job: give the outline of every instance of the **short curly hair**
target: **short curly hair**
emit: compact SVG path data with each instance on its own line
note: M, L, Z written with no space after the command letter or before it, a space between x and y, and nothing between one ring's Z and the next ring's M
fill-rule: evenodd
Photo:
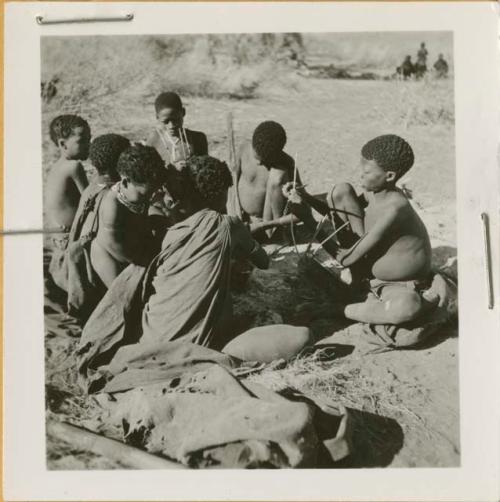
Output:
M253 133L252 144L254 150L260 158L262 160L273 160L278 154L282 152L287 140L285 129L279 123L272 121L266 121L259 124Z
M379 136L371 140L364 145L361 151L362 156L367 160L375 160L380 167L385 171L392 171L396 173L397 179L401 178L412 166L414 162L414 153L409 143L399 136L391 134Z
M116 171L118 159L123 151L130 147L130 141L123 136L111 133L99 136L92 141L89 151L89 158L92 164L96 169L99 174L105 174Z
M232 178L231 173L226 163L208 155L203 156L194 156L189 159L183 172L187 177L191 186L197 195L210 207L215 203L220 200L220 198L232 184Z
M134 144L123 151L118 158L117 166L117 170L120 175L128 178L134 183L139 185L149 183L158 187L165 183L165 163L155 148L139 144Z
M169 108L180 110L183 108L182 100L178 94L174 92L164 92L156 97L154 105L157 115L162 109Z
M56 146L60 145L58 143L60 139L66 139L71 136L76 128L81 127L86 131L90 137L90 127L87 121L78 115L64 114L66 115L60 115L56 117L51 121L49 129L50 138Z

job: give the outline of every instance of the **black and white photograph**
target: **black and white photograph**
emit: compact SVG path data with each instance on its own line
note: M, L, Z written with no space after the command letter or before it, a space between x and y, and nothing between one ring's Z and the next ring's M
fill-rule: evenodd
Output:
M425 501L496 502L499 488L499 337L500 180L498 171L500 124L498 8L486 2L10 2L5 8L4 148L2 254L3 348L3 496L10 501L122 500L137 501Z
M42 36L41 41L41 77L43 177L46 460L48 470L275 468L460 467L461 458L459 404L454 69L453 33L449 31L314 32L172 35Z

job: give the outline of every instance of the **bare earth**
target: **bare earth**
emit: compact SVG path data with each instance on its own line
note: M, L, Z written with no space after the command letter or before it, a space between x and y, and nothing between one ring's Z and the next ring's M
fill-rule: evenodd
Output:
M270 87L263 98L241 101L198 98L186 99L187 126L208 133L211 154L227 159L226 113L233 112L237 141L249 138L252 130L261 120L274 119L285 125L289 139L286 150L298 158L299 170L311 193L322 193L339 181L357 181L357 166L362 145L374 136L390 132L403 135L415 149L416 164L403 182L413 193L413 203L427 225L435 251L435 263L443 264L456 254L455 178L453 110L453 81L433 82L357 81L319 80L295 77L286 90ZM301 358L284 367L267 370L251 378L276 389L291 385L314 394L317 398L339 400L352 410L356 422L355 453L346 466L434 467L457 466L460 462L457 327L449 326L419 349L370 354L370 340L359 324L350 325L318 319L312 325L316 338L325 350ZM269 271L255 271L246 293L235 295L235 310L241 323L253 326L289 320L301 289L296 266L297 258L291 246L275 256ZM85 105L79 112L91 123L93 137L108 132L122 133L134 140L143 139L154 122L153 95L144 98L125 91L119 96L106 96ZM75 342L56 338L47 338L47 383L60 388L72 370L71 349ZM75 452L53 441L48 441L49 468L117 468L106 460ZM44 134L44 172L54 155ZM48 109L44 115L44 133L51 118L62 111ZM80 423L76 407L73 416L69 412L67 419Z

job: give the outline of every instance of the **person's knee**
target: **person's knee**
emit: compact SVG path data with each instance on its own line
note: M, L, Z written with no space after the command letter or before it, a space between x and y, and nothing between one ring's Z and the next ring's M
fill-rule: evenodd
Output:
M334 204L336 205L340 204L348 198L355 196L355 191L353 187L350 183L343 182L343 183L336 184L332 191L331 197Z
M422 305L420 296L416 293L411 294L405 294L393 299L385 300L385 307L390 323L397 325L412 321L417 318L421 311Z

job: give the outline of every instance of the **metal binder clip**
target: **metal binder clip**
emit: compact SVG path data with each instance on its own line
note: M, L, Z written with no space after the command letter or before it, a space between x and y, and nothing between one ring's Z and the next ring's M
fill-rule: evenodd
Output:
M70 23L83 23L106 22L124 22L131 21L135 18L133 13L128 13L121 16L103 16L67 18L57 18L51 19L41 15L36 15L36 22L40 25L67 24Z
M481 215L483 230L483 234L485 250L485 268L486 280L488 299L488 309L493 309L494 305L493 285L492 281L491 270L491 251L490 246L489 223L488 216L486 213L482 213Z

